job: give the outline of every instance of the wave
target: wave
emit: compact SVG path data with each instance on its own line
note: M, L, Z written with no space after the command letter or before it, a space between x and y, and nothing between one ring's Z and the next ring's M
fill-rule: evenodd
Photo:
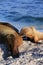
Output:
M29 16L26 15L22 15L18 12L14 11L12 13L12 11L8 13L7 14L5 17L12 20L13 21L20 21L21 20L30 21L34 20L32 21L38 21L36 20L41 21L43 21L43 17L38 17L37 15L36 17L34 16L29 15L31 16L27 15Z
M43 17L34 17L30 16L30 18L37 20L43 21Z
M36 20L43 21L43 17L39 17L27 16L23 16L17 19L16 20L16 21L24 19L27 20L25 19L31 20L29 19L34 20Z

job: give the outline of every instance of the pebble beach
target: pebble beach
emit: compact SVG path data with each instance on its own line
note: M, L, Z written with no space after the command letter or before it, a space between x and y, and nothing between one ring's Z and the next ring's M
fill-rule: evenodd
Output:
M34 65L32 64L37 65L43 65L43 41L42 41L38 43L33 43L30 41L23 41L23 44L18 48L19 50L20 55L19 58L12 58L12 56L7 57L8 53L8 51L6 45L2 44L0 44L0 65ZM5 61L6 56L7 58Z

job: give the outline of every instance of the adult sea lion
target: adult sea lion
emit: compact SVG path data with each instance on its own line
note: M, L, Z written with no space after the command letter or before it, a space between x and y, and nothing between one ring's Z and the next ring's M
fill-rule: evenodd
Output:
M2 22L0 22L0 43L6 43L8 46L8 48L11 52L13 57L17 56L18 58L19 54L18 48L23 42L22 38L19 34L18 31L15 27L8 23Z

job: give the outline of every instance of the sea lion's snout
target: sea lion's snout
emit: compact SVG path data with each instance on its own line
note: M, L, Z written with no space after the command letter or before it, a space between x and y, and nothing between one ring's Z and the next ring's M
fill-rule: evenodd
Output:
M19 56L19 52L17 48L16 50L12 52L12 57L14 58L18 58Z
M14 58L18 58L19 57L19 53L18 52L15 56L13 53L12 57Z

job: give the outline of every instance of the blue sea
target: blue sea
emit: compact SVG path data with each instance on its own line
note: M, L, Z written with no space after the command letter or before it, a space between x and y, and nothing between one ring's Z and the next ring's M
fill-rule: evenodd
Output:
M43 0L0 0L0 21L2 22L6 22L10 23L16 27L16 28L20 30L22 27L29 26L35 26L37 29L42 30L43 30Z

